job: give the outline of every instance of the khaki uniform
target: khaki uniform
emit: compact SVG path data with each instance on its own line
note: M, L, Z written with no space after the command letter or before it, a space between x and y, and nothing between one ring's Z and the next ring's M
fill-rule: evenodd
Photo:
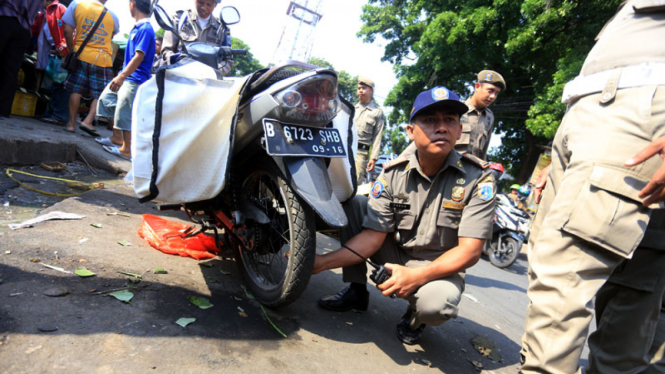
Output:
M464 102L469 107L469 111L464 115L460 117L460 122L463 127L461 137L455 144L455 149L461 153L470 153L486 161L490 138L493 130L494 118L492 111L488 108L481 110L476 109L471 103L470 98ZM402 152L400 156L408 156L416 152L415 142L411 142L407 148Z
M224 26L220 20L212 14L204 30L202 29L198 21L198 13L194 10L181 11L177 12L173 19L174 25L179 29L180 39L170 31L165 31L162 46L162 62L167 61L172 54L180 52L182 48L181 41L190 42L199 42L208 43L217 46L231 46L231 38L227 27ZM227 62L221 62L220 69L226 74L231 69L232 65Z
M463 126L461 138L455 143L455 149L462 153L468 152L484 160L487 160L487 153L494 123L494 117L493 113L488 107L481 110L476 109L471 103L470 98L464 102L469 108L468 112L460 118L460 122Z
M598 329L590 338L589 373L641 373L648 365L647 353L653 337L665 284L665 211L644 208L637 195L661 164L662 159L655 157L633 168L624 167L623 163L654 140L665 135L665 85L640 85L622 88L618 87L620 73L632 64L647 61L665 61L665 5L656 12L637 15L634 10L651 1L629 1L605 28L598 42L587 58L582 70L584 76L610 69L607 81L594 92L586 92L575 102L571 103L554 140L552 154L552 166L542 200L532 228L528 252L530 282L527 294L530 300L522 343L523 373L576 373L593 312L593 299L597 295Z
M385 117L382 109L373 101L365 105L360 103L355 105L355 110L354 121L356 125L358 137L358 152L356 156L356 165L357 179L359 184L363 182L365 178L367 165L369 157L374 160L378 159L383 129L385 124ZM369 153L370 146L372 151L371 157Z
M496 185L491 170L465 158L461 158L457 152L452 152L441 169L432 179L422 174L416 155L407 159L397 158L381 174L374 185L369 199L359 196L345 206L350 223L342 232L342 242L345 242L365 228L389 233L381 248L371 259L379 263L391 262L410 267L419 267L431 262L447 251L457 246L459 237L490 239L492 232ZM438 325L457 316L457 309L464 287L463 272L453 276L437 280L424 285L415 293L407 298L415 312L411 324L416 327L421 324ZM367 270L365 263L343 268L344 282L365 283Z

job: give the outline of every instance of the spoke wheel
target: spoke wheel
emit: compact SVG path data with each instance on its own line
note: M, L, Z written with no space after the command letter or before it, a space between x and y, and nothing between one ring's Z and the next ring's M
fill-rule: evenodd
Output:
M236 235L242 242L242 246L236 241L233 246L235 255L244 278L249 288L258 301L269 307L277 307L286 305L296 300L302 293L307 285L312 272L315 253L315 238L314 213L291 189L280 176L271 171L258 170L249 174L242 184L241 192L246 200L266 214L271 221L267 224L259 224L250 220L246 225L235 230Z
M521 243L510 237L499 238L498 244L492 248L489 254L490 262L495 266L501 268L506 268L513 264L516 261L521 249Z

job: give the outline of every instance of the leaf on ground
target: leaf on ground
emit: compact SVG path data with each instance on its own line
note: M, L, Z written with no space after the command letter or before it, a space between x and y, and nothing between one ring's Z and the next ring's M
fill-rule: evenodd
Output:
M123 246L131 246L131 243L127 241L120 241L117 243Z
M100 223L92 223L90 224L92 227L99 228L101 229L104 226Z
M245 311L242 307L238 306L237 309L241 312L245 312Z
M192 323L196 321L196 318L179 318L175 323L183 327L183 328Z
M200 308L201 309L206 309L210 308L214 306L215 305L211 304L209 300L205 298L194 296L189 296L188 300L194 305Z
M199 266L209 267L209 268L213 267L213 262L211 261L208 261L204 262L199 262Z
M241 311L241 312L238 313L241 317L246 318L248 317L247 313Z
M230 272L226 271L225 270L220 268L220 273L222 273L224 275L230 275Z
M281 335L285 338L287 338L287 335L271 320L262 304L259 304L264 316L275 330Z
M168 274L168 272L163 268L155 268L157 269L153 269L153 274Z
M121 291L116 291L109 294L109 295L114 297L119 300L126 303L129 303L132 298L135 297L133 293L127 290L119 290Z
M118 273L129 276L133 277L137 279L142 279L142 275L126 272L122 271L118 271Z
M250 293L248 291L245 287L246 286L242 286L243 289L247 298L251 300L255 299L255 297Z
M235 296L233 296L234 299L238 301L242 301L242 298Z
M79 276L80 277L90 277L96 275L96 274L90 271L85 267L80 267L75 270L75 274Z

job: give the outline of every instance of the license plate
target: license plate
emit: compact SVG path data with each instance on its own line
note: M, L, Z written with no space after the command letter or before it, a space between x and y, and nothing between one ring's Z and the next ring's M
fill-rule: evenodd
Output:
M345 148L338 130L333 128L320 128L291 124L282 123L272 120L264 120L264 124L267 153L271 155L288 156L311 156L331 158L334 157L346 157Z

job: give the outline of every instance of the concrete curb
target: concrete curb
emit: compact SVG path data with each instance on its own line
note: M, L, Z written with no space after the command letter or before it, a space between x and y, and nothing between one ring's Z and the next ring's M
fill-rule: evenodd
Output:
M88 163L91 167L103 170L117 175L127 173L131 168L131 162L120 158L105 151L92 137L85 134L78 128L75 134L64 131L64 127L41 122L32 118L13 116L13 117L0 119L0 164L9 165L34 165L43 162L71 162L78 159ZM98 130L103 137L111 136L111 131L98 126Z

